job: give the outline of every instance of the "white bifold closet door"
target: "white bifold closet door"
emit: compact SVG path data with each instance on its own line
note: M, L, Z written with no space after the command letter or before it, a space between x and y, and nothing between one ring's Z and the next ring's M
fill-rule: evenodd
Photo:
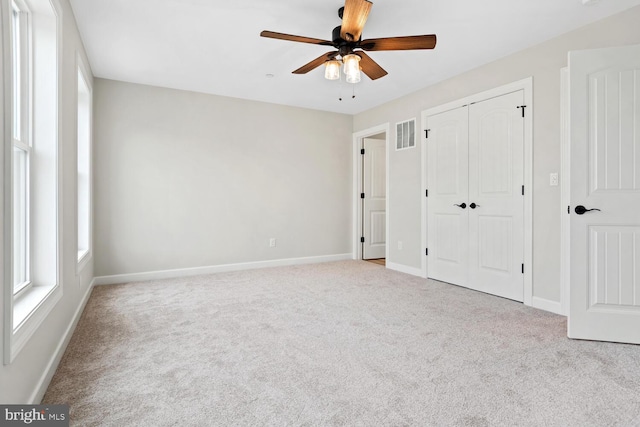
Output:
M429 187L428 216L429 277L519 301L523 300L524 284L523 269L524 247L524 199L523 195L524 169L524 120L522 116L523 92L518 91L428 117L430 133L428 140Z

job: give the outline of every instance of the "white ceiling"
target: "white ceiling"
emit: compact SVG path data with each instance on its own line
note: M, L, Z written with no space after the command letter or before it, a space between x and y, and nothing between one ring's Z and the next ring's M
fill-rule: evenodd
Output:
M584 25L640 4L640 0L597 0L587 7L579 0L375 0L362 39L405 35L438 34L438 44L434 51L371 52L370 56L390 74L373 82L365 76L355 87L356 99L351 98L353 85L323 79L323 66L305 75L292 75L291 71L330 50L326 47L258 37L261 30L267 30L330 40L332 29L341 23L336 11L344 4L339 0L71 0L72 5L93 71L96 77L351 114L355 114Z

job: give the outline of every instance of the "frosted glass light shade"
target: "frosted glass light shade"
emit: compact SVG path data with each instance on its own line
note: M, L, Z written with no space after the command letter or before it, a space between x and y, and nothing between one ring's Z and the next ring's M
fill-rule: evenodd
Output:
M346 78L346 82L349 83L356 83L360 82L361 78L361 73L358 69L355 73L347 74Z
M348 75L354 73L359 72L360 66L359 68L359 63L361 58L357 55L353 54L348 54L343 57L344 69L344 73Z
M344 72L346 75L346 81L349 83L358 83L360 80L360 68L359 63L361 58L357 55L353 54L343 56L344 68Z
M340 61L335 60L332 60L325 62L325 78L329 80L336 80L340 78Z

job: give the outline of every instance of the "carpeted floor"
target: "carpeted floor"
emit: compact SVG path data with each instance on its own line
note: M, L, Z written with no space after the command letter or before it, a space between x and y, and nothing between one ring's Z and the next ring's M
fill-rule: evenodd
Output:
M391 271L368 262L348 261L342 262L256 270L95 288L69 346L45 396L44 404L70 403L72 426L320 426L324 425L355 426L517 426L640 426L640 346L567 340L565 318L496 297Z

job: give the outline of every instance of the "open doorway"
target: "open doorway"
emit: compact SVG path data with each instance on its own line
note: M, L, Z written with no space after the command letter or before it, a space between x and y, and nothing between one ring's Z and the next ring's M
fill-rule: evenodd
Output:
M354 179L353 183L354 193L353 258L370 261L385 266L388 251L387 250L388 220L387 215L388 207L387 200L388 178L388 133L389 124L354 133Z

